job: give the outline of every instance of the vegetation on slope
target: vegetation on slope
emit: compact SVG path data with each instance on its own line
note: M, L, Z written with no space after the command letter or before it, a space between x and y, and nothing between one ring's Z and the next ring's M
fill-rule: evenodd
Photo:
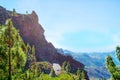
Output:
M48 62L36 62L35 51L35 50L34 46L30 46L29 44L25 44L20 35L19 36L19 31L15 29L10 18L6 21L6 25L0 25L0 80L81 80L86 78L85 75L84 70L82 70L78 69L77 73L75 74L70 73L70 64L67 62L64 66L63 64L64 69L62 69L62 73L59 75L55 75L54 77L49 75L51 73L53 76L54 72L52 68L52 65Z
M115 64L111 56L107 56L106 61L106 65L108 70L111 74L111 80L120 80L120 67ZM116 48L116 55L119 61L120 61L120 47L118 45Z

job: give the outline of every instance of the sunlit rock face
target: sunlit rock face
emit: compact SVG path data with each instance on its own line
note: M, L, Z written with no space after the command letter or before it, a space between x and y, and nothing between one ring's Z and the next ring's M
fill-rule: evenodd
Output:
M53 44L47 41L44 35L45 30L43 28L41 25L40 23L39 25L39 20L37 15L35 11L31 11L33 12L30 14L21 14L16 12L16 15L14 16L12 16L12 11L9 11L4 8L0 6L0 24L5 24L5 22L7 18L11 18L16 29L18 29L21 36L23 40L26 44L29 43L30 45L34 45L35 47L35 49L37 61L47 61L51 63L59 63L61 66L64 61L65 61L69 62L71 66L71 71L73 72L77 72L75 71L79 68L84 69L84 65L81 63L68 56L63 55L58 52L57 51ZM87 74L86 72L86 75L88 78Z
M59 75L61 72L61 66L57 63L53 63L53 68L55 72L56 75Z

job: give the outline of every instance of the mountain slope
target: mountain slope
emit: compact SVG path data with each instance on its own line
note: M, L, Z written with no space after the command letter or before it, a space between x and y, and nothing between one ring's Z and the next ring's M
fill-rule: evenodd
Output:
M64 53L64 55L70 55L75 59L80 62L84 63L89 76L89 77L93 79L94 78L109 78L110 76L109 72L107 71L105 63L105 59L107 55L111 55L113 58L113 59L117 65L120 65L118 62L118 60L116 60L115 51L109 52L100 52L86 53L78 53L67 50L60 49L56 49L59 51L57 52Z
M35 12L34 10L31 14L21 14L15 13L17 14L13 16L12 14L14 13L11 11L9 11L4 8L0 6L0 24L5 24L6 19L11 18L16 29L18 29L22 38L26 44L29 43L30 45L34 45L35 47L35 49L37 61L47 61L53 63L59 63L61 66L63 62L66 61L70 62L70 63L72 70L70 71L74 72L79 68L84 69L84 65L81 63L75 60L71 57L62 55L63 54L58 53L54 46L53 47L52 43L47 42L47 41L44 35L44 30L40 24L38 22L38 17L36 13ZM86 76L88 80L87 72L86 75Z

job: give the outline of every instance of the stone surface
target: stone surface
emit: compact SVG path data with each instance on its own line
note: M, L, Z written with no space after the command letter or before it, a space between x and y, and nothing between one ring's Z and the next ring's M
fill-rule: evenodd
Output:
M61 66L57 63L53 63L53 68L55 72L56 75L59 75L60 74L62 69L61 70Z
M78 68L84 69L84 65L81 63L75 60L70 56L66 56L61 54L57 52L56 48L52 45L52 43L47 42L47 41L44 35L44 30L40 24L38 22L38 17L36 13L35 12L34 10L31 14L18 14L15 16L10 15L12 14L11 11L8 11L4 8L0 6L0 24L4 24L7 18L11 18L13 22L13 25L16 26L14 27L18 29L23 40L26 44L29 43L30 45L34 45L35 47L37 61L47 61L51 63L59 63L61 66L64 61L68 61L70 64L72 68L71 72L75 72L77 69ZM87 78L88 80L88 77L86 73Z
M10 14L6 11L6 9L0 6L0 24L5 24L5 22L7 18L10 18Z

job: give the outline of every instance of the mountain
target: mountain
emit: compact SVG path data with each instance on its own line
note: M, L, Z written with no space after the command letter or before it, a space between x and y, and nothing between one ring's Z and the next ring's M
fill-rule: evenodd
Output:
M78 61L84 63L85 65L85 69L87 70L89 77L93 79L94 77L94 79L97 78L109 78L110 76L109 72L107 71L105 63L105 59L107 55L111 55L113 58L113 59L117 65L120 65L117 59L116 60L115 51L109 52L95 52L91 53L83 52L85 53L78 52L74 52L67 50L61 49L57 49L59 53L64 53L64 55L70 55L71 56Z
M53 44L47 41L44 35L45 30L43 28L38 22L38 17L34 10L31 14L22 14L14 12L14 17L13 15L13 11L9 11L4 8L1 5L0 8L0 24L5 24L5 21L9 18L11 18L14 26L15 26L15 28L19 30L20 35L25 43L27 44L28 42L31 46L34 45L35 47L35 49L37 61L47 61L51 63L59 63L61 66L64 61L65 61L69 62L71 66L71 72L75 72L78 68L83 69L84 69L84 65L82 63L75 60L70 56L66 56L62 54L59 53L53 45ZM87 75L87 71L86 74L87 80L89 80Z

